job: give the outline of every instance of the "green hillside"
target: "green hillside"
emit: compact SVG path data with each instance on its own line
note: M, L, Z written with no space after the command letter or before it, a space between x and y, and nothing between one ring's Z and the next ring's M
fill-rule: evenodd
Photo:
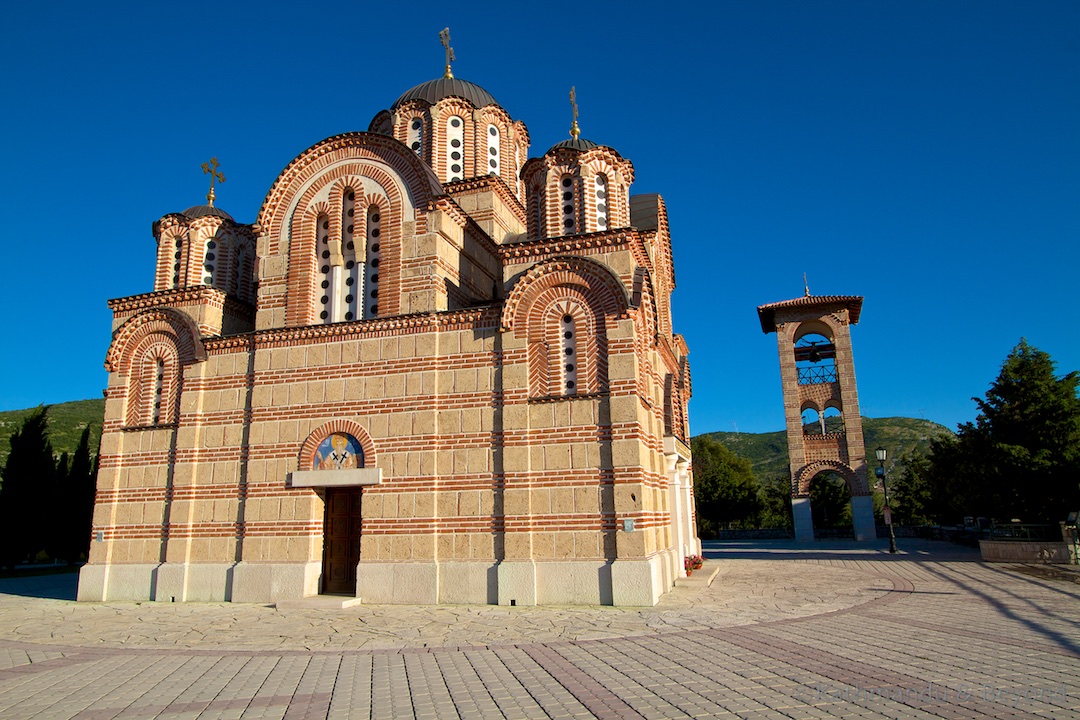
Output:
M874 419L863 417L864 438L868 463L875 466L874 451L880 445L889 451L888 470L902 457L916 448L924 452L928 451L932 439L952 434L945 426L926 420L900 417ZM788 476L788 452L786 431L768 433L711 432L703 434L717 440L733 452L751 461L755 475L760 480Z
M64 452L73 453L76 448L83 429L91 425L90 450L96 454L104 412L104 399L93 399L62 403L48 406L48 422L51 442L57 457ZM21 425L25 418L33 412L34 408L0 412L0 466L5 462L10 451L10 437Z

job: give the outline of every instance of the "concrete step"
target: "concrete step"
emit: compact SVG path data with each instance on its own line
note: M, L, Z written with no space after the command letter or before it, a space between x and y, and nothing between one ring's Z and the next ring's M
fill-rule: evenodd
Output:
M362 598L338 595L318 595L277 601L274 606L278 609L317 609L324 610L343 609L362 604Z
M692 576L686 577L676 578L675 583L675 587L700 588L705 588L709 587L717 576L721 568L721 564L716 561L705 560L702 568L693 571Z

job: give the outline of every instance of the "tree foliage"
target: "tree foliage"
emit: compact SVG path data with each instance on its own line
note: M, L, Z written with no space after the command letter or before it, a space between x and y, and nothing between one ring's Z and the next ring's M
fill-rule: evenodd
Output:
M96 459L90 452L90 427L85 427L70 463L63 474L58 473L58 496L61 501L60 516L61 523L57 533L56 551L51 556L65 559L72 564L88 554L92 525L93 508L96 490Z
M930 482L931 463L927 455L920 452L911 452L902 457L899 462L900 470L888 480L891 508L894 522L899 525L924 525L933 523L936 515L934 498Z
M714 439L707 436L700 436L692 439L692 449L694 460L694 489L699 535L712 537L718 529L757 527L764 507L759 488L749 461L736 455Z
M0 563L8 567L27 559L48 545L48 538L43 528L48 510L47 504L53 495L56 471L56 464L48 437L46 408L40 408L26 418L22 425L10 438L11 449L2 472L3 485L0 489Z
M939 521L954 522L964 516L982 516L1004 520L1018 518L1026 522L1055 522L1065 518L1068 512L1080 509L1080 398L1077 393L1080 376L1075 370L1058 379L1051 356L1021 340L1005 360L999 375L983 399L973 398L980 410L974 422L962 423L955 438L934 441L925 480L916 484L918 492L930 495Z
M852 523L850 504L851 495L845 480L835 473L822 473L812 479L810 487L811 510L814 528L834 528L851 527Z
M84 429L75 452L55 459L49 437L47 408L42 407L27 416L10 438L11 449L0 475L4 481L0 491L0 564L10 567L27 560L34 560L41 552L50 559L76 562L86 555L89 545L96 479L96 462L90 451L90 427Z

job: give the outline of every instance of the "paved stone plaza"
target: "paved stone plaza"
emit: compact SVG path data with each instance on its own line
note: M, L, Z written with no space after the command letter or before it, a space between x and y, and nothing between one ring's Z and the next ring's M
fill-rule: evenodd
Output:
M717 544L705 550L720 572L709 588L677 588L653 608L418 607L361 605L342 610L290 609L238 604L76 604L74 574L0 581L0 718L508 718L879 718L1080 717L1080 575L1073 569L982 564L975 551L944 543L901 540L901 555L889 556L883 543L795 543Z

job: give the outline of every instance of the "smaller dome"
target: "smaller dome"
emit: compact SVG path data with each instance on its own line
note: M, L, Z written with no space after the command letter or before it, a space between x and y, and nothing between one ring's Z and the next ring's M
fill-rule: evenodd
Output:
M223 218L234 221L231 215L217 207L209 205L197 205L184 210L181 214L191 219L194 219L207 216L214 216Z
M432 105L447 97L459 97L468 101L476 108L480 108L490 105L498 105L493 96L481 87L473 83L456 78L439 78L418 85L408 90L397 99L392 106L392 110L396 109L402 104L410 100L421 99Z

